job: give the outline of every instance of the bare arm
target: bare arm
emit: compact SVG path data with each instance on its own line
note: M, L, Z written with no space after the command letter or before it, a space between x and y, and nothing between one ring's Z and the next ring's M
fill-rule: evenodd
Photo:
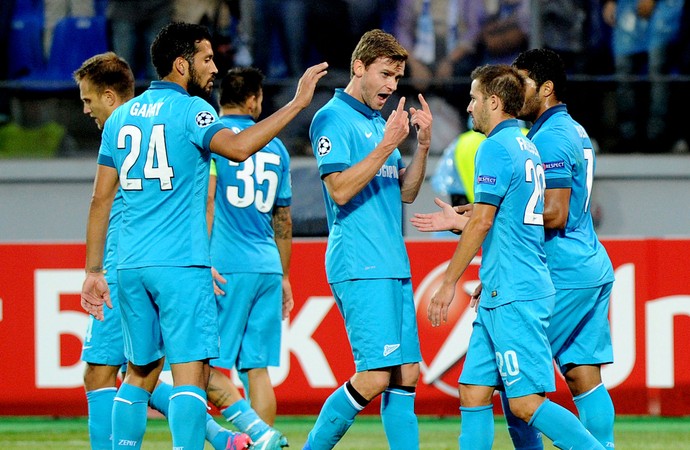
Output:
M428 307L427 315L433 326L438 326L447 320L448 309L454 297L456 283L468 266L480 248L493 223L497 208L491 205L483 204L475 204L471 218L465 227L462 236L446 271L441 285L433 296Z
M242 162L267 144L302 110L310 104L318 81L327 73L328 64L326 62L308 68L300 79L294 98L288 103L269 117L246 129L237 134L233 133L229 128L217 132L211 140L210 145L211 151L236 162Z
M290 313L294 306L294 301L289 276L291 255L292 235L292 221L290 207L275 207L273 213L273 226L277 248L280 256L283 273L283 306L282 315L283 319L288 318Z
M99 320L103 320L103 303L112 309L107 283L104 278L103 261L104 249L112 204L117 190L119 181L116 169L108 166L98 165L87 222L86 245L86 277L82 287L81 302L83 308Z
M412 203L415 199L424 180L427 162L427 157L431 142L432 126L433 118L429 106L422 95L420 93L418 97L422 107L421 111L410 107L411 123L417 131L417 140L418 144L411 163L406 169L402 170L400 176L402 201L406 203Z
M373 178L391 154L409 133L408 113L404 110L405 98L402 97L396 110L392 112L387 121L383 140L377 146L368 156L356 164L341 172L335 172L327 175L323 179L329 194L336 203L341 206L347 203L361 191Z
M544 221L544 228L549 229L564 229L567 223L569 211L569 204L571 192L571 189L567 188L559 188L557 189L546 189L545 194L544 211L543 215Z

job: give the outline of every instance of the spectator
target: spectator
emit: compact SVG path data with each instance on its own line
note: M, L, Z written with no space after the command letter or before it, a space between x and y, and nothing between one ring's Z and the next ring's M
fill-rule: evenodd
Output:
M434 76L447 77L454 75L467 76L477 64L509 62L526 46L529 35L530 17L529 0L472 1L468 0L448 0L431 2L430 0L399 0L396 33L402 44L407 48L413 49L410 62L412 78L421 78ZM423 27L419 26L418 20L426 20L425 15L430 13L433 19L434 40L434 50L430 51L419 45Z
M670 49L673 42L679 38L683 0L607 0L603 6L603 15L605 20L613 29L613 53L616 73L619 77L617 91L618 116L620 140L616 152L645 152L654 153L668 151L670 144L666 126L669 98L669 87L667 82L658 78L669 74L672 62ZM640 112L644 104L639 93L630 80L631 75L646 75L650 76L649 106L648 115Z
M224 74L231 68L235 66L246 66L251 65L253 58L249 49L246 25L249 21L245 19L251 9L246 7L250 5L239 0L176 0L173 17L177 21L200 24L208 27L213 39L214 60L220 74Z
M158 79L148 51L157 33L168 23L172 20L173 8L173 3L166 0L108 0L107 15L111 28L113 50L130 63L137 79L144 78L148 80Z
M54 30L57 23L63 18L67 16L90 17L94 16L95 12L94 0L51 0L43 2L44 8L44 12L45 26L43 39L44 45L44 52L47 59L50 52Z
M270 77L279 76L293 77L301 74L307 64L307 17L309 6L308 0L257 0L255 5L253 18L254 32L253 54L257 68ZM284 67L280 67L276 60L284 60Z
M541 40L544 47L557 51L562 58L568 73L585 73L587 58L584 53L586 48L586 32L588 0L540 0L540 14Z
M427 97L437 121L444 122L444 115L436 112L444 108L439 104L447 100L451 102L455 114L462 109L468 86L457 83L457 78L468 76L475 66L490 63L509 63L527 46L530 23L530 9L529 0L500 0L496 1L456 0L399 0L395 34L403 46L411 50L408 65L414 87L421 90L431 87ZM461 125L448 121L454 127L449 139L440 141L441 149L455 136L461 132ZM433 22L433 32L430 37L427 30L429 21ZM432 141L432 153L440 149ZM441 79L447 83L433 85L434 81ZM444 130L447 126L437 126L437 130Z

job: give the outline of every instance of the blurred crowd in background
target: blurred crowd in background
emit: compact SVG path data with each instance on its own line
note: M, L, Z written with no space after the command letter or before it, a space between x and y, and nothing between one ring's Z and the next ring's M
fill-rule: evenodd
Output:
M155 77L148 50L157 31L170 20L203 23L211 30L220 76L233 66L256 66L266 74L264 115L290 100L295 82L307 66L324 60L329 62L329 72L312 106L314 111L332 96L332 88L345 86L349 77L350 53L363 32L376 27L393 33L410 52L405 78L397 94L414 98L417 91L425 94L435 116L433 152L439 154L467 128L466 106L469 99L469 74L476 66L488 63L511 63L516 55L527 48L546 47L557 51L564 60L570 79L567 103L573 116L587 128L603 153L687 153L690 133L682 118L690 101L690 0L196 0L2 0L0 8L0 80L0 157L89 155L97 150L98 135L81 116L78 95L70 74L89 56L111 49L131 63L141 90ZM311 115L308 111L286 129L281 137L294 155L311 155L307 135Z

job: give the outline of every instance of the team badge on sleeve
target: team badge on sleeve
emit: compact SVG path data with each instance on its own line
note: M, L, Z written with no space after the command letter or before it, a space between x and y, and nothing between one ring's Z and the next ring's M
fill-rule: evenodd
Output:
M207 111L202 111L197 114L195 119L198 126L202 128L206 127L215 121L215 118L213 114Z
M317 154L320 156L324 156L328 154L331 150L332 147L331 142L327 137L323 136L318 139L317 144Z

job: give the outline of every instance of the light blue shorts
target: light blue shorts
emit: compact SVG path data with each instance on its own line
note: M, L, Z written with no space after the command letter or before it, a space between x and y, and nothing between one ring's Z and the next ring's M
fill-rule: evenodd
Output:
M134 365L145 365L165 356L171 364L204 360L218 356L219 344L217 314L210 267L145 267L134 269L122 269L118 271L125 351L127 357Z
M554 357L562 373L574 365L599 365L613 362L613 355L608 314L609 310L609 301L613 282L598 287L581 289L557 289L555 304L550 326L547 330L547 334L550 341Z
M245 370L279 365L280 359L282 316L282 274L237 273L233 274L220 274L227 280L227 284L220 286L226 295L216 297L218 308L218 316L220 336L220 358L210 361L213 366L230 369L236 366L238 370Z
M93 316L89 316L89 320L85 338L82 349L81 359L87 363L114 366L119 366L127 362L124 353L124 348L122 324L118 295L117 283L108 283L110 291L110 295L113 308L104 307L104 321L95 320Z
M362 279L330 284L336 303L343 317L353 354L357 372L412 363L421 362L421 355L411 281L407 279Z
M554 302L554 295L540 299L529 301L517 301L493 308L479 307L478 315L474 322L468 350L459 382L470 385L492 386L505 390L509 398L519 397L536 393L551 392L555 390L555 379L551 351L546 332Z

